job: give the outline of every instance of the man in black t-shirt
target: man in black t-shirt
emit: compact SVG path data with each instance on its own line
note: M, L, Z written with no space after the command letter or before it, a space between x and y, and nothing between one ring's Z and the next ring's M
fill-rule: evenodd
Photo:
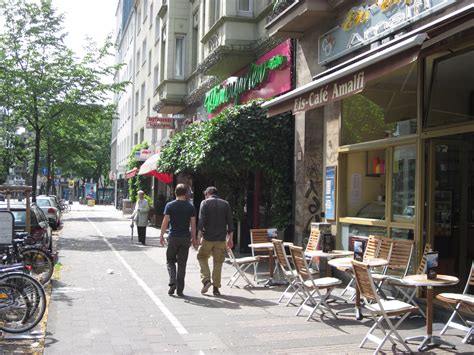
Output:
M168 294L173 295L176 289L178 296L183 296L183 292L185 284L185 279L186 265L191 244L196 247L197 246L196 233L196 213L193 205L186 198L188 190L187 186L183 184L178 184L175 190L176 200L170 202L166 204L164 212L164 218L162 223L160 241L163 246L164 242L164 235L170 223L170 230L168 238L168 245L166 254L167 260L167 267L169 275L169 289ZM176 271L176 263L178 267Z

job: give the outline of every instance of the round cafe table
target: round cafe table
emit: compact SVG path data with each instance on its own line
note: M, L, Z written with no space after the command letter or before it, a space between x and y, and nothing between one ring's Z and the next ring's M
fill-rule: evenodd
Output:
M451 286L456 284L460 281L457 277L446 275L439 275L434 279L428 279L426 274L419 274L415 275L410 275L403 278L402 281L407 284L420 287L427 287L426 326L426 335L409 337L405 339L405 342L412 341L422 341L418 347L418 351L424 351L430 344L445 345L449 346L455 349L455 345L444 340L441 337L432 335L433 311L433 295L434 297L433 287Z
M351 257L347 257L345 258L339 258L333 259L328 261L328 264L341 270L345 270L346 272L350 272L351 277L354 277L352 271L352 260L355 260ZM355 301L355 316L357 320L361 320L363 317L360 308L360 291L357 286L357 284L355 281L355 290L356 294ZM363 261L371 268L384 266L388 264L388 260L380 258L370 258ZM336 313L338 314L347 310L341 310Z

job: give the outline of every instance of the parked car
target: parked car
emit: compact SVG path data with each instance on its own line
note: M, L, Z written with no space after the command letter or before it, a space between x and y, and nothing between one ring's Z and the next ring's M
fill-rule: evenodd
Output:
M61 218L61 213L59 208L54 197L40 195L42 196L37 196L36 200L36 204L42 209L44 213L47 217L49 221L49 223L53 229L57 229L59 227Z
M52 231L48 219L43 212L41 208L34 203L30 204L30 233L32 240L36 243L41 244L49 250L51 251L52 247ZM26 205L20 203L10 204L10 210L14 217L14 232L26 232ZM0 210L7 210L7 203L0 203Z

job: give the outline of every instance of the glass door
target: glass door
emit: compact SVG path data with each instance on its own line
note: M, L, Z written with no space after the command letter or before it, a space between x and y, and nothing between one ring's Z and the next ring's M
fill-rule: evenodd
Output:
M466 240L467 228L468 190L467 185L468 169L463 168L467 165L468 149L462 135L448 137L453 139L448 140L436 139L430 140L428 144L428 175L425 180L427 189L426 240L430 242L434 250L439 252L439 258L438 273L457 276L463 279L466 272L465 268L466 260Z

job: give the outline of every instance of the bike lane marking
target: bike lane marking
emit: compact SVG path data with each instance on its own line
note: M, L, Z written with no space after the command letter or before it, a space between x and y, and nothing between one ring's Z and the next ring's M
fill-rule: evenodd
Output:
M105 242L122 264L126 268L130 274L160 310L170 322L179 334L188 334L188 332L185 328L166 306L162 302L155 294L147 284L143 281L126 261L118 252L110 242L106 238L97 226L88 217L84 215L84 216L92 225Z

